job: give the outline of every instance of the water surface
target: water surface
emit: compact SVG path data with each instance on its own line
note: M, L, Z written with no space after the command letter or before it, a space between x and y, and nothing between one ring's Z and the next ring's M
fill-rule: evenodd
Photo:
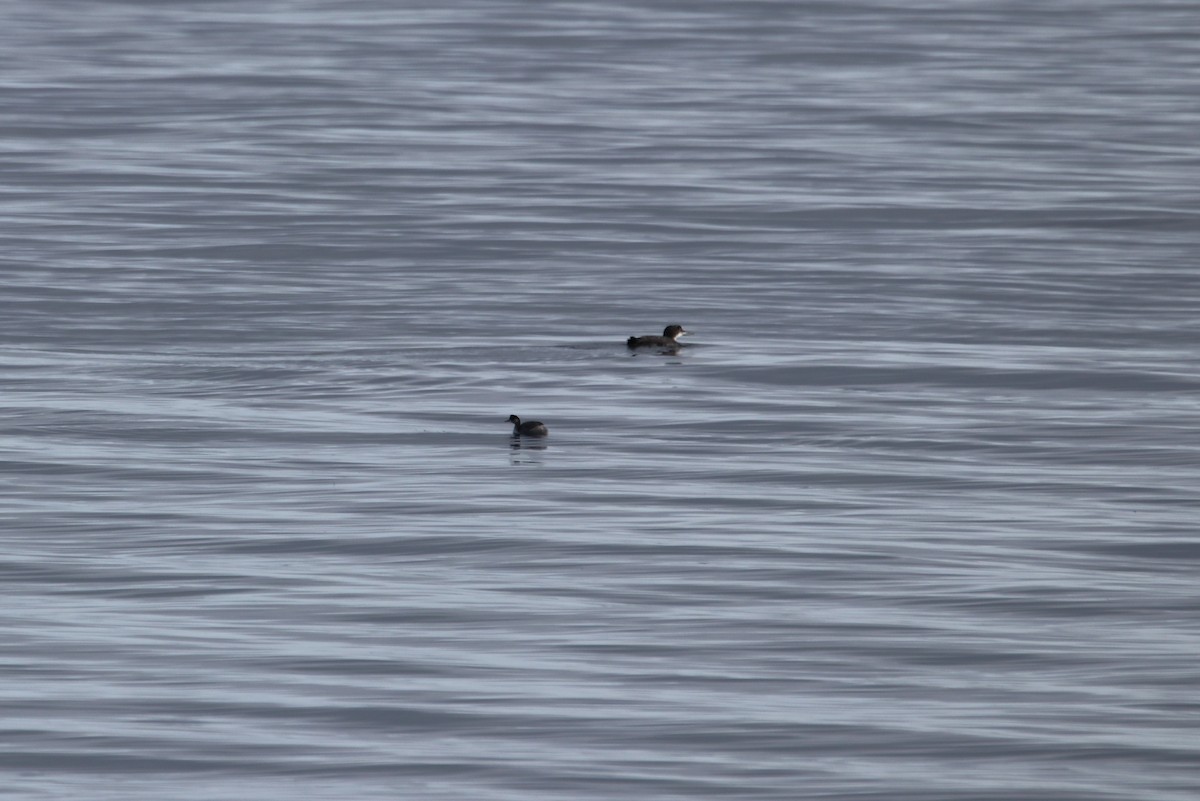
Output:
M9 4L0 30L2 335L0 766L10 798L650 799L1189 800L1195 798L1198 570L1197 190L1197 18L1189 3L905 4L874 2L454 3L444 7L312 2ZM629 353L623 340L677 322L697 332L678 354ZM510 413L548 423L547 441L511 441Z

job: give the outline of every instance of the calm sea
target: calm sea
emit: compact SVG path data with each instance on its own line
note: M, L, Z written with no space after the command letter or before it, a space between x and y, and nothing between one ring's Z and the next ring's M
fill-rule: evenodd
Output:
M785 1L537 2L10 0L0 17L0 798L149 800L727 801L1192 801L1200 795L1200 132L1200 11L1194 2ZM675 354L629 353L623 340L673 323L695 331ZM547 440L510 440L512 413L548 424Z

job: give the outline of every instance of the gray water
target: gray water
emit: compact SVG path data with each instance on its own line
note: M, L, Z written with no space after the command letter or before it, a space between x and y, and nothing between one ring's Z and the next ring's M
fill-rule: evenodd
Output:
M0 4L1 532L0 797L22 799L775 799L1193 801L1200 792L1199 376L1196 361L1200 317L1200 9L1192 2L566 2L12 2ZM679 322L696 332L678 353L628 352L623 339ZM547 440L510 440L511 413L547 422Z

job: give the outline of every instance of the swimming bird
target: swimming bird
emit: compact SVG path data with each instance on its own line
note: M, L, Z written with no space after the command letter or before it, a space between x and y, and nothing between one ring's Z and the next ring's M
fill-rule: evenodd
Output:
M536 421L532 421L522 422L518 416L511 414L507 421L513 424L513 436L525 436L540 437L548 435L548 429L542 422Z
M677 347L681 344L677 341L679 337L689 333L681 325L673 324L665 328L662 336L632 336L628 338L627 343L628 348L648 347L652 346L661 347Z

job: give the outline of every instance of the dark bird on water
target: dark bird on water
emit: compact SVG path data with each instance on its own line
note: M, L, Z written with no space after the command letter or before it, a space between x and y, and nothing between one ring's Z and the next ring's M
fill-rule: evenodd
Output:
M518 416L511 414L507 421L513 424L513 436L522 436L540 437L548 435L548 429L542 422L536 421L530 421L522 422Z
M676 347L680 345L678 338L688 333L681 325L673 324L665 328L662 336L632 336L628 338L627 345L630 349L641 347Z

